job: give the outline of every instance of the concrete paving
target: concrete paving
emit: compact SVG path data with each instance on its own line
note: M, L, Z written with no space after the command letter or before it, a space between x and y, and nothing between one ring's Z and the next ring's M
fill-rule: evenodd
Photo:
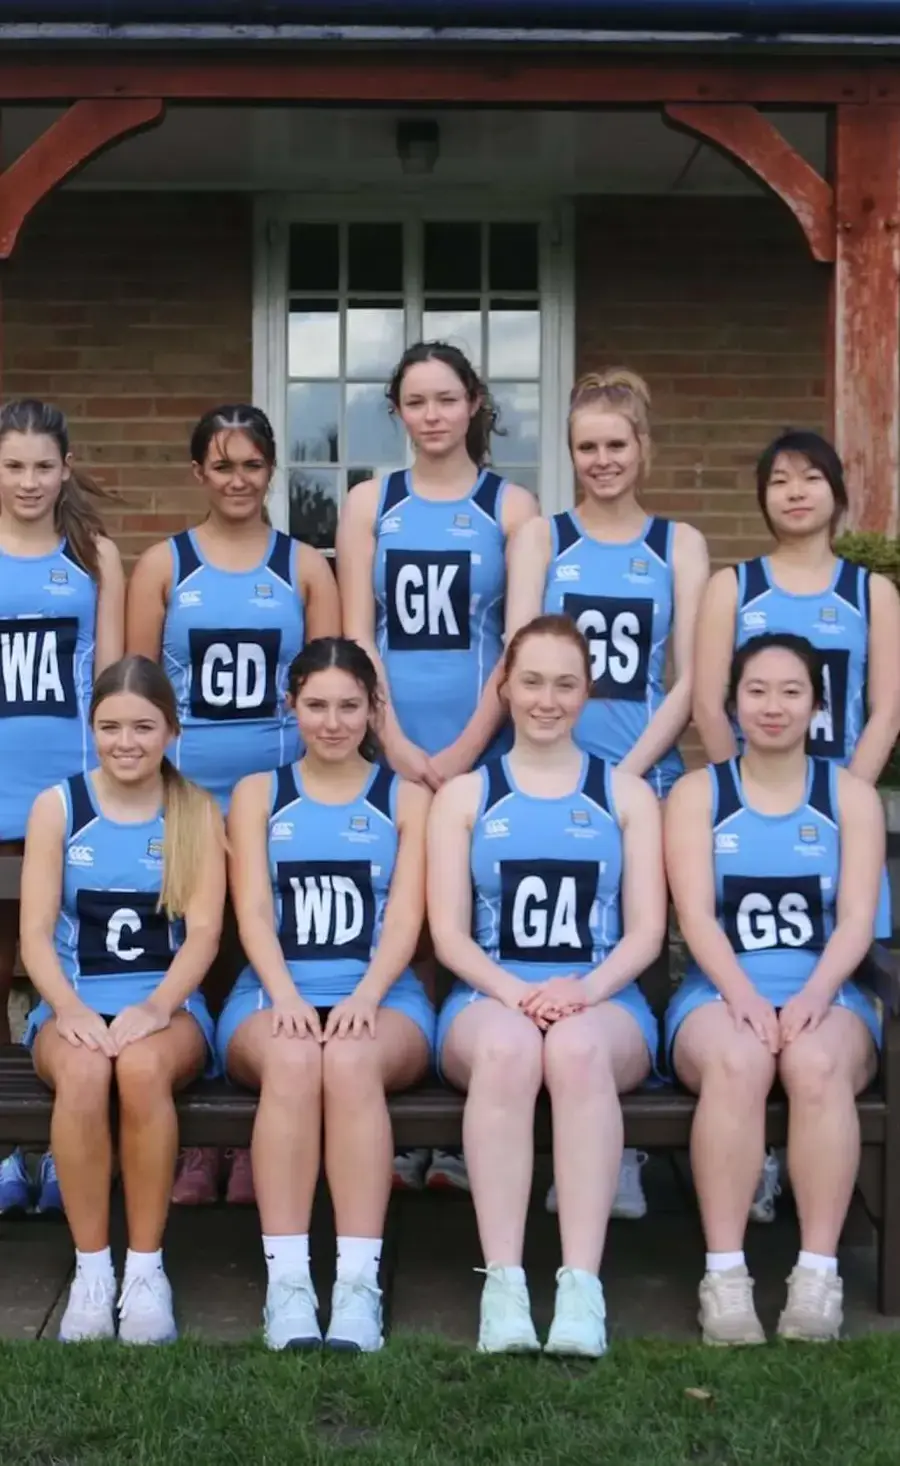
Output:
M603 1272L612 1337L653 1335L682 1340L696 1339L696 1290L703 1259L703 1245L693 1199L683 1168L669 1157L653 1158L644 1173L651 1214L641 1222L612 1222ZM474 1342L481 1282L479 1249L471 1201L465 1194L445 1192L400 1195L392 1201L383 1269L388 1314L392 1328L440 1334L467 1344ZM182 1330L207 1339L231 1342L251 1337L259 1328L265 1283L256 1210L221 1207L172 1211L166 1243L167 1265L175 1292ZM72 1248L65 1223L31 1218L20 1221L0 1221L0 1339L54 1338L71 1272ZM750 1228L747 1248L762 1321L771 1331L784 1298L784 1280L797 1254L796 1224L789 1200L782 1201L775 1225ZM541 1331L549 1324L559 1249L557 1223L542 1207L546 1176L537 1178L528 1229L526 1261L536 1321ZM874 1247L865 1243L842 1249L848 1335L900 1328L900 1319L884 1319L877 1313ZM313 1230L313 1271L326 1315L333 1272L334 1249L327 1198L323 1190L317 1199ZM116 1205L113 1246L120 1259L125 1248L120 1205ZM866 1232L854 1226L854 1244Z

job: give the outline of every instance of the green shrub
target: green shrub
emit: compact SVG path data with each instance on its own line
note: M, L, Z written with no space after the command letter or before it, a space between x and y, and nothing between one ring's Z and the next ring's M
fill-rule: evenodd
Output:
M855 564L864 565L872 571L887 576L900 589L900 539L892 538L873 532L854 532L841 535L835 542L835 552ZM900 742L895 747L891 757L879 780L880 785L891 787L900 787Z

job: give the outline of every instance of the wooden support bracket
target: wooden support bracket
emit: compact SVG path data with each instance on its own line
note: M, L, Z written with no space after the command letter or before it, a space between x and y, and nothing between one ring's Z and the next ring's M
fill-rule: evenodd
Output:
M32 209L51 191L110 145L160 123L164 115L164 102L158 98L78 100L0 174L0 259L9 259L21 228Z
M786 140L774 125L752 105L740 104L669 103L664 108L666 119L676 127L707 140L741 164L785 202L798 220L815 260L832 263L836 256L834 209L834 191L830 185Z

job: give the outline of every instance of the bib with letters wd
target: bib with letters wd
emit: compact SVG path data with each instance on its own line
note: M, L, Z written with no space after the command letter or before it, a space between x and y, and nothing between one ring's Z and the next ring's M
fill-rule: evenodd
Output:
M740 647L754 636L775 632L790 633L804 637L822 654L826 704L814 715L807 744L809 754L849 764L866 721L865 692L869 626L869 571L838 558L831 585L825 592L813 595L789 593L776 585L767 556L740 563L736 568L738 588L735 646Z
M453 743L470 719L501 653L506 572L501 512L504 481L494 473L483 471L469 496L454 501L432 501L415 494L409 472L394 472L384 480L375 528L374 587L376 602L376 644L386 672L393 706L404 734L431 755Z
M667 646L673 619L672 523L659 517L648 519L639 538L624 544L602 542L587 534L574 511L565 511L551 518L551 557L545 584L543 606L545 613L565 613L573 619L589 644L593 677L590 698L575 729L576 741L589 752L616 765L632 750L666 695L665 678ZM666 794L684 769L678 749L673 747L646 775L657 795Z
M253 570L236 572L216 568L203 558L195 535L188 530L172 539L173 575L163 634L163 664L176 692L182 732L172 751L173 760L184 774L211 792L226 810L235 784L248 774L270 770L299 755L300 743L296 720L285 704L289 666L304 644L305 624L304 607L294 579L294 542L286 535L273 531L264 561Z
M0 552L0 832L0 841L22 839L34 799L42 790L75 773L93 766L96 760L88 719L93 673L97 595L95 582L75 559L66 541L52 553L41 557L19 557Z

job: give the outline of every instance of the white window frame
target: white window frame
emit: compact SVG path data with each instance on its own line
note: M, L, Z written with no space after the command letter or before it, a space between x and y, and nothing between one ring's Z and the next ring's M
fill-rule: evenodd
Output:
M422 300L416 277L421 265L415 245L421 220L534 221L539 225L539 275L541 334L541 508L550 515L573 503L573 478L565 431L567 407L574 378L575 334L574 210L567 201L516 197L494 202L472 191L436 197L428 192L368 198L333 195L260 195L255 202L253 278L252 357L253 400L270 416L278 445L287 441L288 236L291 223L370 222L399 221L405 225L415 293ZM289 510L287 472L281 465L274 474L268 505L274 526L287 531ZM414 305L407 313L407 344L421 339L421 315Z

